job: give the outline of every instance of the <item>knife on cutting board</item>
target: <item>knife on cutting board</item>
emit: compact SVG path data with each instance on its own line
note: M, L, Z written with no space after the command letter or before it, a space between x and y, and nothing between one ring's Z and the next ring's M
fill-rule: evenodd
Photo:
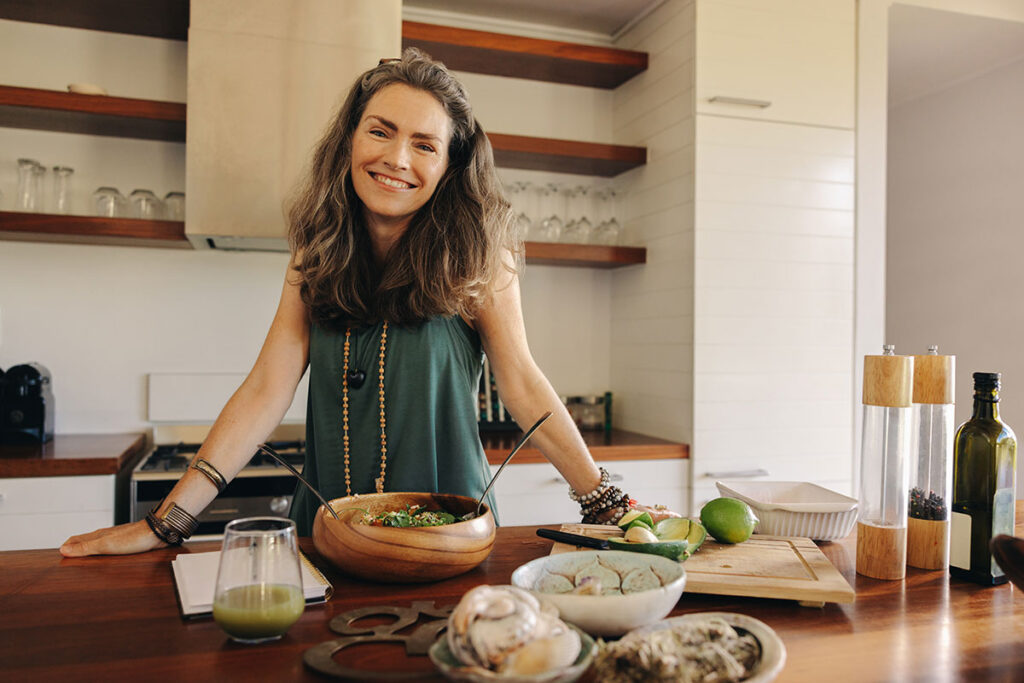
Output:
M604 550L612 549L607 539L597 538L589 536L550 529L541 528L536 530L536 534L543 538L571 545Z

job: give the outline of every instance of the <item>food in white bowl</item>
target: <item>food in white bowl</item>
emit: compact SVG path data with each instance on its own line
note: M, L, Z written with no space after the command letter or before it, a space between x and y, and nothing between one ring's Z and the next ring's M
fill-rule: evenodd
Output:
M746 502L754 511L759 520L755 533L767 535L806 537L818 541L830 541L843 538L851 532L858 515L858 500L809 482L733 481L717 481L716 485L722 496L733 498Z
M656 555L610 550L569 552L539 558L521 566L514 571L511 580L513 585L530 591L556 606L562 619L579 627L591 635L616 636L663 618L670 613L678 601L685 585L685 571L678 562Z
M784 666L786 654L782 641L772 629L762 622L746 615L734 613L711 612L689 614L664 620L632 631L617 641L601 644L595 657L593 671L594 679L607 683L644 683L704 681L758 683L766 683L775 679Z
M592 655L593 641L584 634L559 619L557 609L526 591L512 586L483 586L469 590L462 598L449 618L446 637L433 645L429 652L431 659L444 675L453 680L548 683L574 681L586 668Z

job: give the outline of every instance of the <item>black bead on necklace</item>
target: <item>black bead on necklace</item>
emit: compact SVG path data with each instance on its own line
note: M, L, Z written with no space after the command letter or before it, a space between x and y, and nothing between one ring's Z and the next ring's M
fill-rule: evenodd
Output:
M362 387L366 378L366 374L363 370L357 369L350 369L346 375L346 382L347 386L353 389L358 389Z

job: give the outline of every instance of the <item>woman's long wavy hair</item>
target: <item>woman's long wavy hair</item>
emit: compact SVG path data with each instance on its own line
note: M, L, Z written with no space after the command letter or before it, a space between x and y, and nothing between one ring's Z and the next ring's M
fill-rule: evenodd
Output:
M364 73L354 84L338 114L317 147L306 178L293 197L288 210L290 248L293 254L303 302L308 306L313 322L334 329L382 320L401 325L416 325L438 315L461 315L470 319L502 272L509 269L508 251L521 263L522 246L508 202L504 199L494 165L490 143L473 115L463 87L444 67L419 50L408 48L400 60L385 61ZM434 95L453 122L448 165L430 200L419 210L392 249L383 269L375 263L361 203L351 180L352 139L370 98L391 84L404 84Z

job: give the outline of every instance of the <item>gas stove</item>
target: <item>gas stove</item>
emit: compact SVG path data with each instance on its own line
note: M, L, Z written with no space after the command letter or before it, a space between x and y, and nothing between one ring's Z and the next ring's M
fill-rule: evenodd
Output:
M197 516L199 527L193 539L200 540L218 537L228 522L241 517L262 516L287 516L297 480L285 467L261 453L255 453L250 461L202 513ZM140 461L132 472L130 515L131 522L143 519L148 512L163 499L185 472L209 431L211 425L159 425L154 428L154 447ZM304 425L288 424L277 428L267 442L284 460L301 472L305 456Z
M180 474L186 470L202 444L180 442L176 444L157 445L148 456L144 457L136 469L139 474L176 472ZM301 472L305 456L305 442L301 440L273 441L266 443L287 462ZM258 451L238 476L273 476L287 471L284 467L272 458Z

